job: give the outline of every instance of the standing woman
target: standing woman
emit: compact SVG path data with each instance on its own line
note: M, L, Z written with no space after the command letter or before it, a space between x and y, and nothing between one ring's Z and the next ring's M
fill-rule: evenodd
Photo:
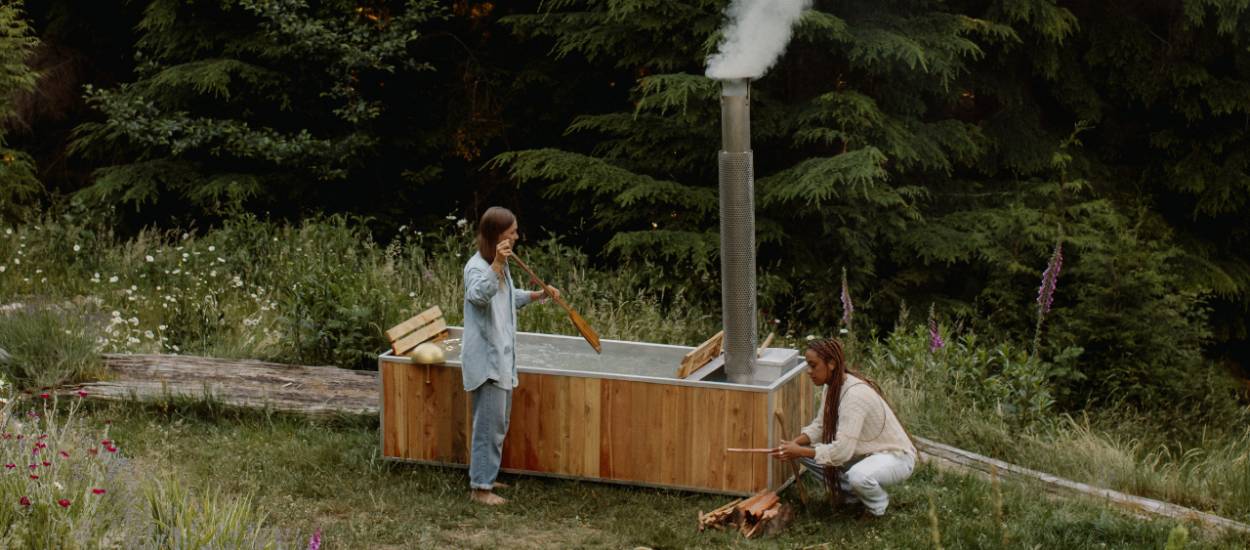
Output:
M889 503L889 496L882 487L906 480L915 468L916 450L907 433L883 397L879 387L866 377L846 367L841 343L834 338L809 341L805 355L813 385L824 386L821 408L814 419L794 441L784 441L772 454L780 460L799 460L828 487L832 502L846 504L860 502L872 517L883 516Z
M466 263L463 273L465 292L461 358L464 389L471 394L473 418L469 475L472 500L487 505L499 505L508 502L493 491L507 486L496 482L502 459L502 448L508 428L513 389L518 385L516 362L516 310L543 297L543 291L526 291L515 288L507 263L519 233L516 218L507 208L491 207L482 215L477 232L477 253Z

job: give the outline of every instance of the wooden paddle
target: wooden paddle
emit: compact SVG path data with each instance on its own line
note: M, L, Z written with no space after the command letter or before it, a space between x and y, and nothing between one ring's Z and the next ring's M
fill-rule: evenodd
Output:
M557 295L553 293L548 285L536 276L534 272L514 253L510 257L542 287L543 291L565 309L573 323L581 335L591 346L597 353L601 353L601 348L600 339L598 335L590 325L576 311Z

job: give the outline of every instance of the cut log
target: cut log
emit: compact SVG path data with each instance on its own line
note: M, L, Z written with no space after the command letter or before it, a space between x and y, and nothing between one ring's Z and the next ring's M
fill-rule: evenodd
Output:
M683 379L685 378L720 354L724 335L724 331L722 330L687 354L683 358L677 373L677 378Z
M380 380L376 371L357 371L328 366L301 366L246 360L232 360L187 356L159 355L104 355L104 364L111 376L109 380L89 383L62 390L66 395L85 390L91 398L110 400L161 400L176 397L213 400L227 405L316 415L351 414L379 414Z

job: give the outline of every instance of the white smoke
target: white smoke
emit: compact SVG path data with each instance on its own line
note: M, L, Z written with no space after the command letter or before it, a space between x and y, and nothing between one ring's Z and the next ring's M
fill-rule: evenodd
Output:
M793 24L810 5L812 0L733 0L726 12L729 22L718 48L718 52L708 58L706 75L715 79L738 78L757 78L774 65L791 38Z

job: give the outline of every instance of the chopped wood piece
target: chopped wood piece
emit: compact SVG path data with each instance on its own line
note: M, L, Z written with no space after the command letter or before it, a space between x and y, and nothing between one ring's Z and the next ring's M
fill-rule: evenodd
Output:
M742 502L742 499L737 499L705 514L700 511L698 531L702 532L709 527L722 530L726 524L734 522L734 517L737 513L737 505Z

